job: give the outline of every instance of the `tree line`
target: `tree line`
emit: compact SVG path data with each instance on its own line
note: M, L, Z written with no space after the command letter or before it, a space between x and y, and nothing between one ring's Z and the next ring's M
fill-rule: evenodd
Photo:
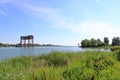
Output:
M0 43L0 47L14 47L15 45L16 44L11 44L5 43L7 44L3 43Z
M0 43L0 47L20 47L20 46L19 42L18 44L14 44L4 43ZM38 43L35 44L33 45L37 47L42 46L60 46L60 45L48 44L36 44Z
M100 39L96 39L92 38L89 40L90 39L85 39L81 41L81 47L97 47L110 45L109 42L109 41L108 37L104 37L104 40L102 42ZM111 45L113 46L118 45L120 45L120 37L113 37Z
M120 37L115 37L112 39L112 43L113 47L115 45L120 45Z

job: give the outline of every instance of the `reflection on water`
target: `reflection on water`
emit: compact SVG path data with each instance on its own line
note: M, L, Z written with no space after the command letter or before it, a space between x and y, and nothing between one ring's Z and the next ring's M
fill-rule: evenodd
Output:
M101 51L106 52L110 52L110 49L97 48L81 48L81 51L94 51L92 50L97 51Z
M26 55L24 56L29 55L33 55L34 53L34 48L33 47L27 48L29 47L25 48L22 47L18 50L21 52L18 52L22 55Z
M26 46L26 48L20 47L15 48L17 47L10 47L0 48L0 60L4 60L3 59L14 57L17 56L21 56L36 55L45 54L49 53L53 51L59 51L66 52L73 51L71 52L84 51L89 51L87 50L91 51L94 50L99 51L97 50L102 51L110 51L108 48L107 50L94 48L95 49L91 48L80 48L73 46L61 46L57 47L53 46L55 47L51 46L46 46L48 47L45 46L43 47L36 47L32 48L34 47L27 48Z

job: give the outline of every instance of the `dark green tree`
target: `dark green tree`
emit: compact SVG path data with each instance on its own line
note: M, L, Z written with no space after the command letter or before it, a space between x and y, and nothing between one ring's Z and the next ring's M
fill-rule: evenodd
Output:
M104 37L104 45L109 45L109 41L108 37Z
M103 46L103 42L99 39L95 40L97 39L91 38L91 40L85 39L81 41L81 46L84 47L98 47Z
M114 47L115 43L115 36L112 40L112 44Z
M89 47L90 45L90 41L87 39L83 40L81 42L82 47Z
M118 37L114 37L112 40L112 45L120 45L120 38Z
M97 43L98 47L101 46L103 46L103 42L99 39L97 39Z
M120 45L120 38L118 37L116 37L116 45Z
M93 37L90 41L91 43L91 47L96 47L97 45L97 39L96 41Z

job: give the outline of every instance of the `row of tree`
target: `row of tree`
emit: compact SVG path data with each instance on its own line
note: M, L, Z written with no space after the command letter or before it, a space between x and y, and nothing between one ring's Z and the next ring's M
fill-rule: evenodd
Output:
M113 47L115 45L120 45L120 37L115 37L112 39L112 43Z
M16 45L13 44L9 44L5 43L7 44L1 43L0 42L0 47L12 47Z
M109 41L108 37L104 37L103 43L100 39L96 39L92 38L89 40L90 39L85 39L81 41L81 46L84 47L97 47L109 45ZM120 37L113 37L112 42L111 46L112 44L112 46L119 45L120 45Z
M103 43L100 39L96 39L92 38L89 40L90 39L85 39L81 41L81 46L84 47L98 47L106 45L110 44L109 43L108 37L104 37L104 41Z
M0 47L20 47L20 44L11 44L5 43L7 44L3 43L0 43ZM60 46L60 45L48 44L34 44L34 46L38 46L36 47L43 46Z

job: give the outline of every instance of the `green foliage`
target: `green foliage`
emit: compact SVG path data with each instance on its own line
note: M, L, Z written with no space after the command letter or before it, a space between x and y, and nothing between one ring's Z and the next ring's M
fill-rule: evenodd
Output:
M48 60L50 65L59 66L63 66L69 64L67 62L67 58L64 53L58 52L53 52L49 54L48 55L47 60Z
M113 46L116 45L120 45L120 38L118 37L114 37L112 40L112 44Z
M104 37L104 45L109 45L109 41L108 37Z
M114 66L116 62L113 56L113 54L111 54L105 53L105 55L102 51L102 53L100 52L94 53L96 52L90 53L90 52L84 55L88 55L84 57L85 59L85 60L80 62L80 64L77 64L79 65L73 67L69 69L65 69L67 70L63 72L63 76L65 80L102 80L100 79L105 80L111 79L109 80L116 78L114 79L118 79L118 76L111 77L109 76L113 76L109 73L109 75L108 75L104 72L107 70L108 72L106 73L111 72L115 70L116 72L116 70L115 66L113 70L113 66ZM106 76L105 78L103 74L102 76L103 71L104 73ZM118 72L114 73L118 75ZM109 70L110 68L110 72Z
M84 47L89 47L90 45L90 41L87 39L81 41L81 45Z
M111 46L110 49L111 51L115 51L120 50L120 46Z
M25 56L17 57L10 59L1 61L0 64L0 80L119 80L120 78L120 72L119 74L120 66L120 51L110 52L91 51L88 51L84 52L74 52L76 53L70 52L52 52L49 54L45 54L38 56Z
M113 56L113 58L114 56L116 60L119 61L120 61L120 50L115 50Z
M81 48L82 47L98 47L105 46L109 46L109 41L108 37L104 37L104 41L103 42L99 39L96 39L92 38L89 40L90 39L85 39L81 41ZM120 45L120 37L113 37L111 45L113 46ZM80 43L77 44L79 44L78 47L80 44Z
M104 69L108 67L109 66L114 65L114 62L113 62L111 57L107 56L108 57L102 57L96 60L95 61L94 66L95 70L99 71Z
M90 69L88 69L85 67L74 67L76 68L73 67L72 69L68 69L63 72L63 74L62 74L64 79L67 80L92 80L94 74L94 70ZM86 68L86 69L85 70L85 68Z
M81 46L84 47L98 47L103 46L103 42L99 39L95 40L97 39L92 38L91 40L85 39L81 41Z

